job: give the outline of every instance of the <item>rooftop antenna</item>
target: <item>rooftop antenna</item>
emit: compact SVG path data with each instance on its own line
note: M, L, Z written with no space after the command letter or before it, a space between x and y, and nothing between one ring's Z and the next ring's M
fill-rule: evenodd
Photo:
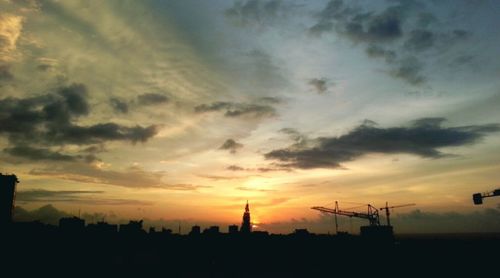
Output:
M334 214L335 220L335 229L336 229L335 231L338 236L338 227L337 214ZM338 202L336 200L335 203L335 210L337 211L339 210L338 206Z

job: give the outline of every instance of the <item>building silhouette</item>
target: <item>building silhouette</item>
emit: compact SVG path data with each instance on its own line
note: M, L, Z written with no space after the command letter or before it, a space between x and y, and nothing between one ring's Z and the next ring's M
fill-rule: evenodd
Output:
M142 234L146 232L143 229L143 220L136 221L130 220L128 224L120 224L119 227L119 231L121 234L136 235Z
M100 221L96 223L91 223L87 225L87 230L92 233L103 235L112 235L118 232L118 226L115 224L110 224L106 222L102 221Z
M231 234L237 234L238 232L238 228L240 228L236 225L229 225L228 228L228 233Z
M201 230L200 226L196 225L194 226L192 226L191 231L190 230L189 235L193 236L196 235L200 235L201 231Z
M59 221L59 229L64 232L70 233L74 233L81 232L84 230L85 226L85 220L74 216L72 217L61 218Z
M245 211L243 215L242 226L241 224L240 232L246 234L251 233L252 229L250 214L248 200L245 207Z
M18 182L16 175L4 175L0 173L0 225L11 223L13 214L15 195L16 185Z
M208 235L216 235L220 233L220 231L219 226L211 226L208 228L204 229L203 234Z

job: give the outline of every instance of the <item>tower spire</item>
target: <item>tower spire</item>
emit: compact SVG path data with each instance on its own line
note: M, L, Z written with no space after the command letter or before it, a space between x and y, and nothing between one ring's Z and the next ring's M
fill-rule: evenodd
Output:
M240 231L242 233L251 233L252 225L251 227L251 222L249 206L248 199L245 207L245 211L243 215L242 223Z

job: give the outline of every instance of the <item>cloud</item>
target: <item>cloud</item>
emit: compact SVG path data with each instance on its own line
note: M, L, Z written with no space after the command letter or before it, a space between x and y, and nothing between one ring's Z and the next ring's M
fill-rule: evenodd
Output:
M424 83L426 79L421 73L422 67L421 62L414 57L410 57L399 62L399 65L391 70L390 71L390 75L396 78L403 80L412 85L419 85Z
M333 32L340 36L345 38L354 43L364 45L366 54L371 58L384 58L385 63L391 68L388 72L392 77L400 79L414 86L419 86L425 83L426 79L423 73L422 60L412 56L421 52L432 50L437 53L448 51L452 46L469 37L470 33L462 29L440 31L437 25L431 25L436 21L436 17L426 9L426 5L415 1L395 1L390 5L379 11L368 11L355 7L349 3L341 0L331 0L320 12L316 14L317 22L309 28L309 33L317 37L327 33Z
M234 188L241 191L245 191L260 192L274 192L277 190L269 189L262 189L247 187L242 186Z
M127 102L123 101L118 98L110 98L109 102L114 111L117 112L125 114L128 113L128 106Z
M434 45L436 38L434 33L430 31L421 29L415 29L410 32L409 36L410 36L406 41L404 45L407 49L415 51L422 51L430 48Z
M259 102L269 104L279 104L283 102L284 101L280 98L276 97L262 97L258 99Z
M284 171L290 172L292 170L291 169L284 167L268 167L248 168L244 168L237 165L231 165L227 167L226 166L226 170L238 172L236 171L254 171L263 173L267 172Z
M396 52L391 50L387 50L377 45L371 44L365 50L367 55L372 58L380 58L378 57L384 58L387 63L391 63L395 61L397 57L397 56Z
M40 189L35 189L31 190L24 190L16 192L16 200L23 202L57 202L74 201L80 199L80 195L97 194L101 194L105 192L101 191L87 191L83 190L77 191L66 190L56 191L52 191Z
M26 210L21 207L16 206L15 208L13 217L14 221L22 222L35 221L40 221L40 222L54 225L58 225L60 219L64 217L70 217L71 215L63 211L59 210L52 205L48 204L37 209L30 211Z
M51 134L48 134L47 137L51 142L65 144L65 143L84 144L90 144L101 143L107 141L131 141L132 143L145 142L158 133L158 126L152 125L146 127L142 127L138 125L133 127L127 127L112 123L103 123L89 126L76 126L74 125L62 127L61 129L55 131Z
M85 144L103 143L107 141L119 141L144 142L156 135L158 127L154 125L143 127L138 125L133 127L124 126L114 123L99 123L86 126L82 126L75 123L80 117L89 115L90 107L87 100L88 94L85 84L74 84L58 88L55 92L42 95L24 98L8 98L0 99L0 134L7 136L11 142L22 142L26 144L37 143L46 145Z
M247 169L236 165L231 165L225 168L228 170L233 171L244 171Z
M10 66L6 64L0 64L0 81L8 81L13 79L14 77L12 73L10 71Z
M153 204L152 202L139 200L129 199L104 198L99 196L106 192L102 191L78 190L80 191L70 190L51 191L42 189L36 189L32 190L27 190L16 192L16 201L22 202L51 203L69 202L73 204L77 203L80 204L91 205L124 206L148 206Z
M9 61L13 59L12 53L16 50L16 44L21 34L22 29L23 25L23 17L15 15L7 14L0 14L0 61Z
M169 98L166 96L162 94L154 93L144 93L146 94L142 94L137 97L137 100L140 105L155 105L159 104L166 103L169 101Z
M237 150L243 147L243 144L238 143L234 140L232 139L228 139L218 148L221 150L229 150L232 154L236 153Z
M249 0L242 2L235 2L233 6L225 11L225 15L229 18L235 20L239 24L244 25L259 25L268 24L275 20L278 17L283 15L284 9L284 3L279 0L271 0L267 1L261 0Z
M462 126L456 127L442 127L443 118L423 118L415 121L407 127L380 128L369 124L362 124L346 134L338 137L322 137L310 140L309 144L302 146L293 145L287 148L275 150L265 154L265 159L278 160L281 166L286 167L307 169L318 168L342 168L341 163L351 161L368 153L383 153L387 154L406 153L428 158L439 158L446 156L437 149L445 147L462 146L476 143L487 134L500 131L500 126L496 124Z
M164 172L151 172L135 167L130 168L125 171L108 170L99 167L99 165L76 163L61 165L50 167L32 169L29 173L32 175L52 177L60 179L86 183L103 184L133 188L157 188L169 190L194 191L203 188L208 188L208 186L188 184L170 184L163 181Z
M400 38L403 34L401 25L403 20L402 16L403 12L402 6L398 5L391 6L387 8L379 13L365 12L344 5L343 1L335 0L331 0L326 6L317 16L318 22L308 30L315 35L320 35L325 32L335 31L339 34L345 36L351 40L358 42L382 42Z
M13 156L24 158L34 161L46 160L53 161L73 161L78 157L68 155L53 151L49 149L43 148L35 148L27 146L17 146L10 148L5 148L3 151Z
M328 89L329 83L328 79L324 78L314 78L309 80L308 84L311 85L318 94L322 94L326 93Z
M246 176L230 176L212 175L207 175L199 174L201 175L197 175L197 176L208 179L216 181L222 180L226 180L241 179L248 177Z
M451 212L438 213L434 212L426 212L418 209L407 213L397 214L391 218L391 223L396 227L398 227L398 231L402 233L453 233L476 232L491 232L500 230L500 208L488 208L478 211L465 213Z
M194 109L196 113L217 112L223 111L226 117L240 117L247 116L260 118L261 117L271 117L277 115L273 106L267 105L248 103L224 102L214 102L210 104L202 104L195 107Z

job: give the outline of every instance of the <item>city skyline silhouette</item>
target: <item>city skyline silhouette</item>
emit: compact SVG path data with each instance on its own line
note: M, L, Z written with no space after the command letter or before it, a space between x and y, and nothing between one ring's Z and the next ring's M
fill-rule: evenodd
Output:
M154 0L140 1L118 0L0 0L0 223L10 258L3 263L21 271L59 272L72 276L84 267L93 276L108 268L106 275L120 276L128 274L182 277L331 277L339 266L352 265L350 275L393 273L397 266L405 267L402 276L418 268L426 277L433 265L451 277L470 267L475 275L492 261L487 255L497 248L500 229L500 66L500 6L498 0L467 1L387 0L285 0Z

